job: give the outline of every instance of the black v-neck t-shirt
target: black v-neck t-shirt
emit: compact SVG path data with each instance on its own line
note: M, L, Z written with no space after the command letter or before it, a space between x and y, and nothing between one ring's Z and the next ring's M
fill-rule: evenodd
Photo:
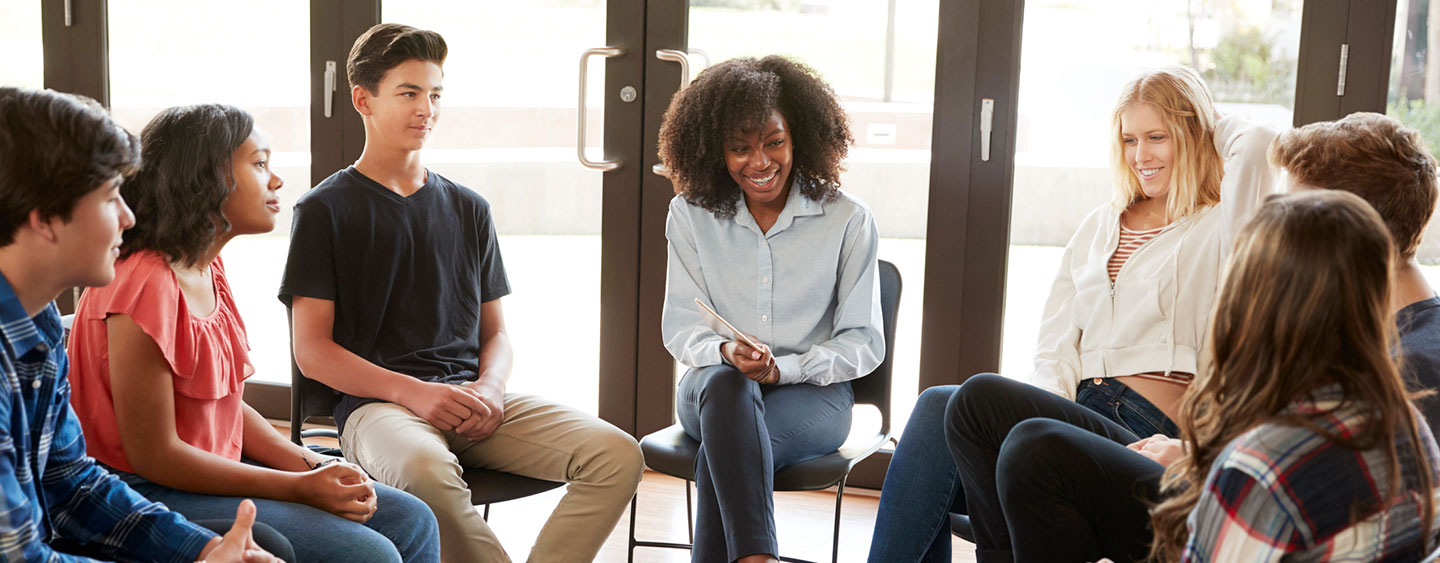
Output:
M1417 401L1417 406L1429 423L1434 434L1440 437L1440 298L1432 297L1405 306L1396 315L1400 344L1401 372L1405 379L1409 391L1433 390L1437 393Z
M377 366L431 382L462 383L478 379L481 304L510 294L488 202L476 193L430 171L422 188L405 198L358 172L353 166L332 175L300 198L295 208L288 259L278 297L289 307L293 295L335 301L334 342ZM340 429L353 409L377 400L343 395L333 414Z

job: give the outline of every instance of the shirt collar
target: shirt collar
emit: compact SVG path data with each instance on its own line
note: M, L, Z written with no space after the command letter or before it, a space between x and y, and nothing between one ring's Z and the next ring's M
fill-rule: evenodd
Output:
M822 202L810 199L802 194L802 186L809 185L809 180L803 177L797 176L788 194L785 206L772 227L764 236L768 237L783 231L791 225L795 217L820 215L824 213ZM734 219L737 224L750 228L758 233L759 229L744 202L743 194L735 200L735 210Z
M58 340L58 334L51 334L59 331L59 316L52 304L34 318L27 315L7 278L0 272L0 333L8 344L15 358L20 358L33 349L50 341Z
M1339 383L1330 383L1318 387L1298 398L1281 411L1288 414L1308 414L1322 412L1333 408L1345 399L1344 391Z

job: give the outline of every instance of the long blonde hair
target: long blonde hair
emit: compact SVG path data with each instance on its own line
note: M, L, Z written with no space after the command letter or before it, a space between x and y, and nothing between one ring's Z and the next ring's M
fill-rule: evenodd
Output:
M1174 159L1166 214L1173 220L1193 214L1203 208L1219 202L1223 162L1215 146L1214 138L1218 115L1208 88L1194 70L1183 66L1168 66L1142 73L1126 84L1116 104L1112 118L1112 170L1115 175L1115 204L1123 209L1145 198L1140 182L1125 156L1121 117L1125 111L1139 104L1148 104L1156 109L1165 125L1174 148Z
M1212 464L1229 442L1250 429L1269 423L1308 428L1345 449L1359 451L1382 448L1388 467L1388 491L1379 502L1395 498L1402 490L1401 458L1411 460L1425 468L1416 475L1427 544L1434 507L1427 458L1406 389L1390 354L1397 335L1390 305L1390 279L1395 257L1388 233L1378 214L1357 195L1335 190L1309 190L1295 194L1271 196L1238 236L1223 279L1209 331L1214 370L1198 378L1181 403L1178 425L1192 449L1166 471L1162 484L1164 500L1151 512L1155 539L1151 556L1164 562L1178 559L1188 538L1187 519L1201 497ZM1333 383L1342 387L1343 403L1326 412L1287 412L1287 407L1318 388ZM1343 408L1362 408L1367 422L1341 436L1321 428L1315 421ZM1401 456L1396 442L1403 442L1408 455Z

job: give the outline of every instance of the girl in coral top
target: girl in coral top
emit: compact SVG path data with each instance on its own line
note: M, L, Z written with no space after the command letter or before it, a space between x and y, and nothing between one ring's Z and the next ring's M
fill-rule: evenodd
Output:
M259 520L279 530L293 543L299 561L438 561L437 524L429 509L415 497L370 480L357 466L315 453L288 441L242 399L244 380L255 372L248 358L248 339L226 279L221 250L235 236L273 231L283 181L270 168L271 148L245 111L220 104L169 108L154 118L142 132L143 168L120 192L134 206L137 225L123 236L113 284L86 290L79 304L70 344L72 403L89 442L88 452L138 491L192 519L230 516L245 497L257 499Z

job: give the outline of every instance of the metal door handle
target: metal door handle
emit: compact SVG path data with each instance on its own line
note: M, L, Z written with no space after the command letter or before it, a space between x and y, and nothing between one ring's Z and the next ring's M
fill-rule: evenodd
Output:
M581 165L593 170L610 171L617 169L623 164L621 160L611 160L591 161L585 155L587 114L586 102L588 61L591 56L613 57L623 55L625 49L614 47L600 47L586 50L580 57L579 71L577 153Z
M688 53L686 51L671 49L662 49L655 52L657 59L678 63L680 66L680 73L681 77L679 89L685 89L690 83L690 62ZM652 173L668 178L669 169L662 163L654 165L651 169Z
M685 51L672 49L662 49L655 52L657 59L679 63L681 74L680 89L683 89L690 84L690 63L688 54Z

